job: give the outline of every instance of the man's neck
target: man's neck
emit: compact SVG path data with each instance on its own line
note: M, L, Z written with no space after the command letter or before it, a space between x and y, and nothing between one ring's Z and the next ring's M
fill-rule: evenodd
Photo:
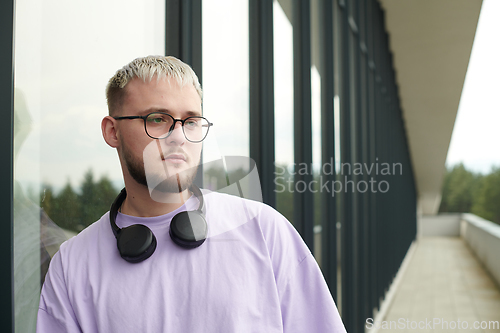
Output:
M123 214L140 217L150 217L163 215L173 211L182 206L187 199L189 198L190 194L189 190L187 189L180 193L163 193L155 192L153 196L156 200L153 200L147 187L137 184L126 184L127 196L120 209Z

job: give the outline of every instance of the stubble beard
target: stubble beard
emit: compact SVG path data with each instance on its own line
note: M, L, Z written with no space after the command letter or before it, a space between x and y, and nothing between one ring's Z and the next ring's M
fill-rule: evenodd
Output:
M196 163L195 166L177 173L175 173L175 166L168 167L168 171L173 174L167 176L167 172L146 175L144 164L144 161L135 157L124 147L123 154L125 164L130 175L137 183L148 188L150 193L154 190L164 193L180 193L189 188L192 184L196 175L199 163ZM149 183L158 184L153 187L148 185L148 179L153 180ZM161 160L157 163L164 163L166 162Z

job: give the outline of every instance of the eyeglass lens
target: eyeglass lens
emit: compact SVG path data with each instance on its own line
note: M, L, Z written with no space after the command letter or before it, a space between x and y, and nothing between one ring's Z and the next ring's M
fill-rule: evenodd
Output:
M149 135L154 138L160 139L168 137L173 129L174 118L167 114L159 113L151 113L146 119L146 130ZM184 120L183 132L187 140L194 142L202 141L207 135L209 127L209 122L204 117L189 117Z

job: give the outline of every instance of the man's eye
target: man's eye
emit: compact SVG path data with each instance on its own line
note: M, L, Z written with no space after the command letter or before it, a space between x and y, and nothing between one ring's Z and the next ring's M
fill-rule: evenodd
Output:
M193 128L198 126L198 122L195 120L187 120L186 122L185 120L185 125L186 127L190 127Z
M147 119L149 123L154 124L159 124L167 122L165 121L167 120L163 117L148 117Z

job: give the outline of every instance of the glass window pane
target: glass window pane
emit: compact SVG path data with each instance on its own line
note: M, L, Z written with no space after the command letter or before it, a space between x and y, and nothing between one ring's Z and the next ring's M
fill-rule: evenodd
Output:
M203 0L202 7L203 41L203 112L205 117L214 124L204 142L203 159L205 164L204 173L204 188L219 189L227 184L219 184L227 179L222 173L223 168L220 163L212 164L206 164L210 161L218 160L223 156L249 156L249 58L248 1L218 0ZM234 171L244 173L248 171L248 166L245 162Z
M249 172L247 159L239 159L234 163L227 164L219 163L221 156L249 156L250 152L249 139L249 97L248 16L248 1L218 0L203 0L202 17L203 31L203 115L214 124L203 144L203 161L205 165L203 172L204 187L213 190L220 189L227 186L227 181L234 181L240 179ZM224 169L235 177L226 177ZM209 164L210 160L216 163Z
M61 242L96 220L108 209L117 192L123 185L121 170L116 153L103 141L100 128L101 119L108 114L105 97L105 88L108 80L116 70L136 57L163 53L165 46L165 6L162 0L106 2L94 0L79 2L56 0L37 1L33 0L20 0L16 2L15 51L15 143L14 238L16 332L34 332L40 287L49 261Z

